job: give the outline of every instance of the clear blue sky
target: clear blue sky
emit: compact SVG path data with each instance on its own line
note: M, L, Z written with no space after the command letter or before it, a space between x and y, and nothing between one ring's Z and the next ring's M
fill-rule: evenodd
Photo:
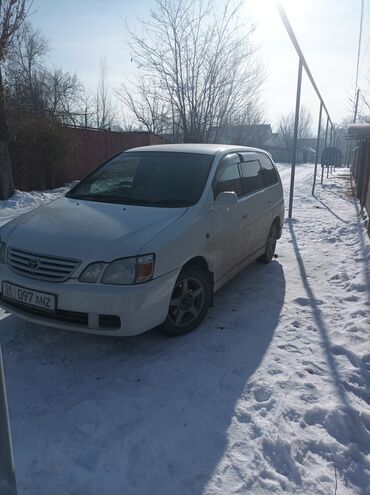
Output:
M100 60L105 57L108 67L110 84L114 88L118 88L124 76L130 77L135 69L123 39L125 21L132 25L137 23L136 17L146 17L153 0L34 0L31 21L34 26L41 29L45 36L50 39L52 48L48 61L49 65L59 67L77 73L88 89L93 90L98 83ZM285 7L309 65L334 121L340 121L350 113L347 100L354 87L361 0L282 0ZM245 0L243 10L247 24L251 22L257 23L255 39L260 48L260 52L268 75L264 88L267 118L274 125L281 114L294 108L294 103L298 61L272 0ZM365 87L366 77L370 80L370 0L365 0L365 12L360 77L360 87ZM315 119L318 105L308 83L304 81L302 100L311 110Z

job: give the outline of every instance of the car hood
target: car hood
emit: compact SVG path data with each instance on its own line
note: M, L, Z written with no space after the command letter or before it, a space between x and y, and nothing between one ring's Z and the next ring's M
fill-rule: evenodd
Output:
M179 218L186 212L188 208L165 208L115 204L78 200L63 197L54 202L31 211L19 217L2 227L1 232L2 239L11 247L32 251L36 253L79 259L86 261L110 261L119 257L124 257L136 255L148 241Z

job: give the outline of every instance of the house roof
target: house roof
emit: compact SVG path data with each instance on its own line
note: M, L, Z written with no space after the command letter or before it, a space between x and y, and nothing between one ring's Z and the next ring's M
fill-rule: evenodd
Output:
M354 138L358 139L365 138L369 138L370 136L370 124L369 124L363 123L365 124L353 124L349 125L346 138Z
M316 149L315 151L312 147L308 146L301 146L299 147L298 148L298 149L315 154L316 154Z

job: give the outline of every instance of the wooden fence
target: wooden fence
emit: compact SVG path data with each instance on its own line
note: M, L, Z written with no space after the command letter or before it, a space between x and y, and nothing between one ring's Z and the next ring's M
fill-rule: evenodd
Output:
M75 142L75 146L70 158L63 168L63 182L67 183L84 177L98 166L113 156L120 152L131 148L148 145L161 144L165 143L165 140L159 136L148 132L120 132L83 128L71 128L69 129Z
M367 212L368 218L370 218L370 137L369 139L364 140L354 149L351 169L355 184L356 191L356 195L360 202L362 208L365 208ZM368 231L370 235L370 222L368 222Z

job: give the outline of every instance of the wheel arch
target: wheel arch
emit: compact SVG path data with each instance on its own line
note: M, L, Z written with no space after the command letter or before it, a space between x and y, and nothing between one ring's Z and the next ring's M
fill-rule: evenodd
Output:
M282 234L282 229L281 220L279 216L276 216L273 221L272 224L272 225L276 225L276 226L278 230L278 238L279 240Z

